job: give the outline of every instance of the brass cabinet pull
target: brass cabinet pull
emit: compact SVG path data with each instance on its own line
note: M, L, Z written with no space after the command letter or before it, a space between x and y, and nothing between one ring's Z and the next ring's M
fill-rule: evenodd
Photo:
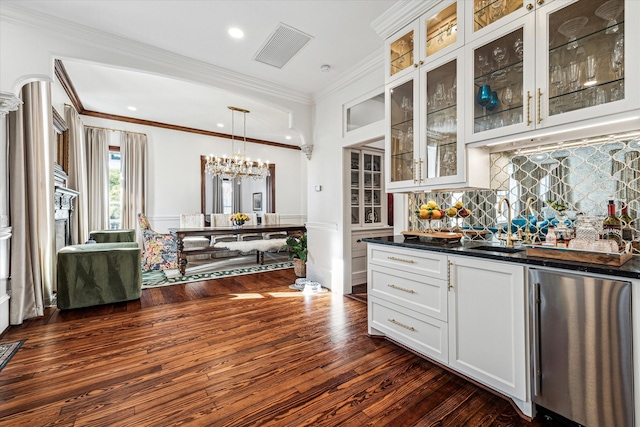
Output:
M534 7L533 4L530 3L526 5L526 7L527 11L531 11Z
M409 326L397 321L394 319L389 318L388 321L401 327L407 329L411 331L416 331L416 329L410 326Z
M529 126L533 123L532 122L530 118L530 104L532 97L529 90L528 92L527 90L527 126Z
M423 65L424 63L423 59L422 61L421 59L419 62L419 65Z
M538 120L537 118L537 123L540 124L542 120L541 113L541 101L542 93L540 88L538 88L538 99L537 110L537 114Z
M413 165L414 163L413 175L413 179L414 183L418 183L419 182L417 177L418 171L418 160L414 160Z
M544 4L545 0L537 0L537 4L541 6L542 5Z
M423 160L421 157L418 162L419 166L419 170L418 181L420 184L423 180L422 175L422 168Z
M398 286L394 284L388 284L388 287L408 293L413 294L416 292L414 290L410 289L403 288Z
M398 261L406 263L409 263L412 264L416 262L412 260L410 260L399 258L392 256L388 256L388 258L389 260Z
M451 267L453 263L452 261L448 261L447 266L447 283L448 289L450 292L453 288L453 286L451 282Z
M418 68L419 66L419 64L418 63L414 63L414 68Z

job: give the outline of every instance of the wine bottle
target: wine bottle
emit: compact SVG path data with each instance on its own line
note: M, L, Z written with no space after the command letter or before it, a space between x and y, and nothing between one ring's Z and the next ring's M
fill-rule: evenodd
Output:
M616 215L616 208L613 200L609 200L608 207L607 205L608 216L604 219L603 224L603 239L610 239L616 241L618 246L622 245L622 222Z
M628 206L625 202L622 206L620 219L622 223L622 228L621 232L622 234L622 238L625 242L629 242L633 240L633 218L630 217L628 213Z

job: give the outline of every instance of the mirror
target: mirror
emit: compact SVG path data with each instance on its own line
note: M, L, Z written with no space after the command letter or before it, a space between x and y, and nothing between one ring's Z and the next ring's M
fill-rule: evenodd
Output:
M53 123L55 134L55 141L56 145L54 162L60 166L64 172L68 172L69 153L68 127L62 116L57 112L55 108L52 108L53 119Z
M262 213L276 212L276 206L275 201L276 192L275 185L276 169L275 164L269 164L269 168L270 176L262 180L256 180L250 179L243 181L241 185L242 189L240 205L243 212L251 212L255 213L260 217ZM205 222L209 226L209 216L212 212L214 203L213 198L213 177L206 173L205 167L206 161L206 156L201 154L200 158L201 180L201 212L205 214ZM261 194L261 210L254 210L254 205L253 198L256 193Z

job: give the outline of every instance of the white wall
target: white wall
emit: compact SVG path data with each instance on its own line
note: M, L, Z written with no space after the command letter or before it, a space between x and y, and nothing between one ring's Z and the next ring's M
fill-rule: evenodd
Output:
M345 287L345 263L351 263L350 258L345 259L344 244L350 244L350 240L345 242L345 228L347 224L345 218L343 170L343 147L351 145L357 141L343 137L343 106L366 93L378 90L382 92L384 88L383 55L380 49L379 58L363 65L362 72L353 71L351 80L340 88L317 99L314 116L314 149L312 158L309 163L308 208L308 239L310 263L307 267L307 273L310 278L319 282L336 293L343 294ZM361 141L383 137L383 128L375 125L372 132L360 132ZM313 190L316 185L322 185L322 191L318 192Z
M154 229L160 232L166 232L167 228L179 226L179 217L181 213L201 212L200 155L231 153L231 140L142 125L103 119L87 116L81 116L84 125L145 133L148 139L148 155L149 162L148 181L147 214ZM306 190L305 181L307 160L301 151L258 144L247 143L247 154L252 158L268 159L276 165L276 209L283 217L283 222L303 223L306 218L306 205L303 194ZM247 182L243 192L242 211L252 212L251 194L255 189L254 182Z

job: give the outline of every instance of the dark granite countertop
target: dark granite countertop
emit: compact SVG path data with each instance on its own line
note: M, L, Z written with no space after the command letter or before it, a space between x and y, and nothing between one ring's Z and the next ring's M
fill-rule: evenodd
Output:
M640 279L640 256L635 256L620 267L559 260L529 256L523 251L510 253L473 249L479 246L499 245L486 242L474 241L462 243L451 243L447 244L422 242L417 239L406 239L401 235L396 236L369 238L363 238L362 241L379 244L444 253L448 254L468 256L487 259L524 264L534 266L542 266L612 276L636 279Z

